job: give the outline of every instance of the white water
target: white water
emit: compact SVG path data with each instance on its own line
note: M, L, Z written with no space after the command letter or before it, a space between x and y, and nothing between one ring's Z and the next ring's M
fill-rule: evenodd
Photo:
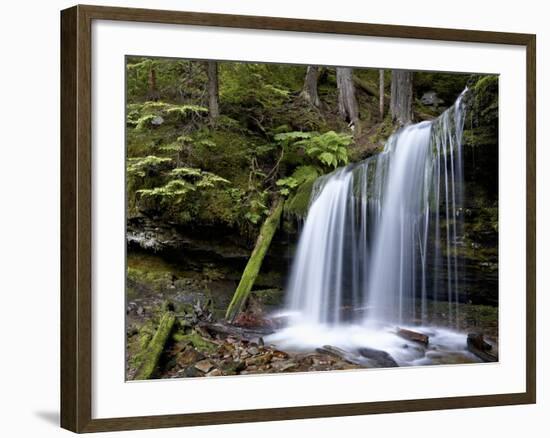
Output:
M395 326L416 326L415 331L430 331L430 341L444 350L464 351L465 335L452 331L458 320L458 303L461 286L461 262L458 252L462 230L462 132L464 117L464 107L461 95L456 103L437 119L405 127L389 139L383 152L360 163L343 168L321 178L316 182L310 201L310 206L294 259L287 291L288 327L270 337L270 341L286 348L312 348L327 344L350 348L365 346L387 350L401 364L421 363L428 360L402 348L405 341L395 335ZM446 314L445 328L433 328L430 310L434 301L445 302Z

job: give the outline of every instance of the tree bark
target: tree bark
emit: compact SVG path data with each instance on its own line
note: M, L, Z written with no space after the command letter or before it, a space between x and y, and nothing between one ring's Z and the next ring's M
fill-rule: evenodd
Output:
M352 69L347 67L337 67L336 72L337 76L338 98L339 112L342 118L353 126L354 133L358 135L359 125L358 105L355 94L355 89L352 74Z
M380 68L379 73L379 110L380 116L383 120L384 114L384 70Z
M392 70L391 93L390 109L393 120L397 122L401 125L406 125L412 121L412 104L413 90L412 86L413 82L413 72L398 70Z
M272 239L279 224L284 204L284 199L280 198L273 206L269 215L262 226L253 251L243 272L240 282L228 307L225 316L228 321L233 321L244 305L250 293L259 272L266 253L271 243Z
M302 91L300 95L304 100L313 106L318 108L320 105L320 100L318 94L318 82L319 70L317 66L308 66L307 69L303 87Z
M209 117L211 124L215 124L217 119L220 115L219 108L219 97L218 74L218 63L215 61L208 61L207 64L208 86L208 95Z
M147 99L151 101L155 101L159 100L160 96L160 95L157 88L156 71L154 65L151 63L148 74L148 92Z

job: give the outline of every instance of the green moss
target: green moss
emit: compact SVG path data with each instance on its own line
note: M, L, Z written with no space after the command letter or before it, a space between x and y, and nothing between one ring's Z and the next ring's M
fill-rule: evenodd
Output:
M152 319L146 321L146 323L142 325L137 334L128 340L128 348L130 355L129 362L132 367L136 368L142 363L143 355L155 333L155 325Z
M260 269L266 253L271 243L272 239L279 224L284 205L284 199L279 199L272 209L270 214L262 226L254 249L249 259L241 278L240 282L228 308L226 314L226 319L233 320L243 306L253 286Z
M215 352L218 348L216 344L208 341L201 336L195 331L191 331L190 333L186 334L179 332L174 333L172 337L175 342L182 343L187 343L192 345L196 349L201 352L205 354L211 354Z
M484 126L487 127L493 127L498 121L498 103L499 77L496 75L487 75L481 77L472 87L470 102L474 127Z
M374 133L369 138L369 142L373 144L382 146L386 143L387 139L391 136L395 129L390 115L387 115L381 123L377 127Z
M278 306L283 302L284 298L284 290L276 288L272 288L268 289L257 290L253 291L253 295L264 305L273 306Z
M145 380L150 378L153 373L174 325L176 319L174 314L171 312L166 312L161 317L158 328L151 340L147 343L147 347L141 355L141 363L139 366L135 376L135 380Z
M300 218L306 217L308 211L311 194L315 180L316 179L310 179L299 186L294 194L290 196L285 204L285 208L284 209L285 215L294 216Z

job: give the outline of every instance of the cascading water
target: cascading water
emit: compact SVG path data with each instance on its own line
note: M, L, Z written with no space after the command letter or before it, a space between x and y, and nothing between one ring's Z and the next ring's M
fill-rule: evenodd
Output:
M367 328L401 325L426 325L430 320L429 302L446 302L448 326L455 327L458 315L458 302L461 285L461 260L458 253L462 231L462 192L463 188L462 137L464 118L463 92L452 107L435 120L404 127L390 138L382 152L359 163L348 166L318 179L311 196L309 210L300 238L292 267L287 292L288 327L272 337L271 341L299 346L327 343L348 344L358 337L363 342L377 343L371 339L363 339ZM344 333L338 330L353 327ZM389 343L384 332L384 343Z

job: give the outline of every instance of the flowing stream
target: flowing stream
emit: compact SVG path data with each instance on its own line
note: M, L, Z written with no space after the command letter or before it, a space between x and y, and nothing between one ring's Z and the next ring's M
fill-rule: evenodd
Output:
M383 349L394 355L400 364L426 363L426 356L404 351L403 340L395 335L395 327L413 327L416 331L430 332L430 343L449 353L465 349L465 335L456 331L463 264L459 253L463 224L463 177L462 138L464 115L463 93L451 107L433 121L406 126L389 138L382 152L359 163L353 164L318 179L311 195L310 206L299 241L287 290L286 314L288 318L288 326L272 336L270 341L291 348L311 348L328 344L349 348L364 346ZM430 312L434 302L444 302L446 307L445 328L434 327Z

